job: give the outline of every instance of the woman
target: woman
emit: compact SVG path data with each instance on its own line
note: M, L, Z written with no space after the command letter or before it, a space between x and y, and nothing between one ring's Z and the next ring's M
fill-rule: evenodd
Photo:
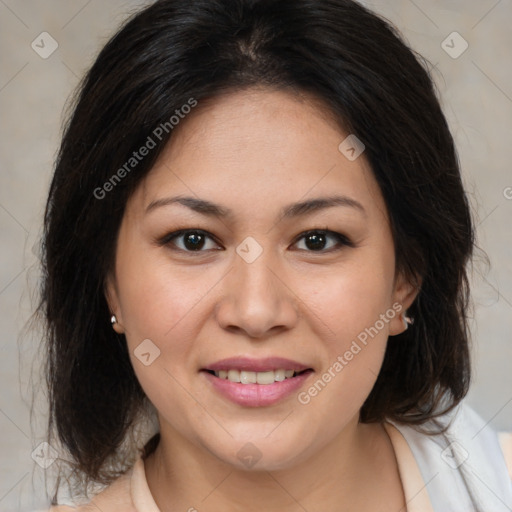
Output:
M462 402L470 383L467 314L469 292L466 271L473 249L473 227L452 138L426 69L386 22L353 1L263 0L160 0L134 16L105 47L85 78L64 135L47 204L44 239L45 275L41 308L46 316L51 445L61 444L68 453L74 502L89 510L173 511L178 510L368 510L397 511L510 510L512 489L495 433ZM93 497L79 494L94 482L107 486ZM139 428L153 413L156 433Z

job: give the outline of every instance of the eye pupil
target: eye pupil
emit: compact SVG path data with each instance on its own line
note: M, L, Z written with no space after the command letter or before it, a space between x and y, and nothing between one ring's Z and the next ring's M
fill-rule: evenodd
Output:
M317 234L313 233L306 236L306 241L305 241L308 248L314 250L319 250L324 248L325 244L325 235L323 234Z
M195 232L190 232L184 236L184 243L188 250L194 250L201 249L204 244L204 237L201 233Z

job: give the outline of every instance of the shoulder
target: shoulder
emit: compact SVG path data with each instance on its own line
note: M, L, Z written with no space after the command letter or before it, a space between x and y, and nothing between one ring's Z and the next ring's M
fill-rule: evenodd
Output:
M131 493L131 482L132 468L113 482L107 487L93 497L88 503L75 507L63 505L52 506L48 512L97 512L101 509L101 512L117 512L122 510L124 512L137 512L132 500Z
M497 511L508 510L512 507L512 485L496 432L470 406L463 402L447 414L424 424L420 429L407 425L392 423L402 434L412 451L428 489L435 510L449 510L452 503L453 510L460 509L460 503L466 503L472 510L476 505ZM439 433L440 426L447 427L445 433Z

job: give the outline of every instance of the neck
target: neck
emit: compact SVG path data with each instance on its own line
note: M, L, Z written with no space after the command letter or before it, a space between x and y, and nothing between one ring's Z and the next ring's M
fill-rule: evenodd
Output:
M290 512L300 510L323 510L340 512L358 510L380 510L384 499L390 500L390 510L398 510L404 506L404 497L392 446L381 424L360 424L354 419L337 437L310 456L289 468L276 470L242 470L224 462L202 447L193 444L173 429L161 422L161 440L155 451L145 461L146 475L151 492L161 511L190 510L217 512L239 508L248 512L265 510L271 512Z

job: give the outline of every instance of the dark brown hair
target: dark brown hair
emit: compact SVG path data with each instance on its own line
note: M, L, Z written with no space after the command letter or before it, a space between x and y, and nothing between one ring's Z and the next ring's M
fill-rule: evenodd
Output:
M425 62L404 43L390 24L352 0L160 0L134 15L104 47L79 88L64 134L49 193L44 221L42 298L39 308L46 321L46 370L50 409L49 429L69 452L75 469L88 479L106 484L126 469L126 460L119 459L119 450L147 399L134 374L124 337L113 332L104 291L105 277L114 264L117 235L127 199L150 170L173 132L163 130L154 148L106 194L98 192L156 130L193 98L196 102L255 85L310 94L322 102L348 133L354 133L366 146L365 153L388 207L396 254L396 269L421 288L408 313L416 322L403 334L390 338L381 372L361 411L361 422L378 422L385 418L418 425L454 407L467 393L470 375L467 318L469 291L466 268L473 251L474 238L470 209L463 189L455 147Z

